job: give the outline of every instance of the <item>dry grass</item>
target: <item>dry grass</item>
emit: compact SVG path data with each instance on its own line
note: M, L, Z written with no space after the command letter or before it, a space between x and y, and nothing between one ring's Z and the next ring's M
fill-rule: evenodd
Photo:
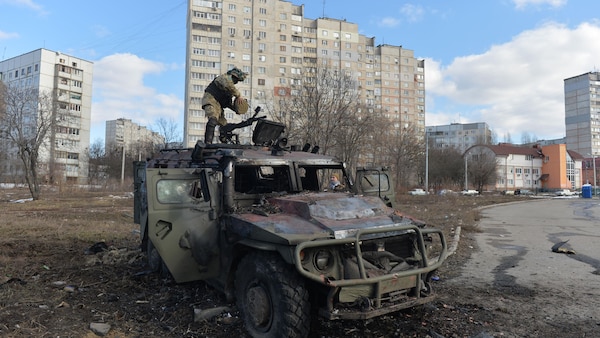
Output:
M178 285L144 273L146 268L139 247L138 225L133 223L133 200L129 192L92 192L63 188L45 191L41 200L22 203L8 202L29 197L26 190L12 189L0 189L0 202L3 220L0 224L0 319L0 336L54 337L59 336L90 337L89 322L108 322L113 326L109 336L130 337L153 336L157 337L246 336L239 319L228 325L217 321L194 323L192 307L207 308L225 304L221 295L203 283ZM478 231L479 206L516 200L514 196L482 197L442 196L403 196L398 199L398 210L443 229L449 239L457 226L462 226L463 232ZM100 240L111 244L111 251L96 255L84 255L85 250ZM394 334L386 326L396 326L396 319L375 325L379 337ZM342 330L336 322L322 326L325 336L335 336ZM409 327L415 326L415 332L421 332L421 319L414 322L406 316L403 331L410 333ZM66 291L63 286L54 286L57 281L73 287L75 291ZM455 255L448 263L456 262L460 255ZM359 328L353 336L364 336Z

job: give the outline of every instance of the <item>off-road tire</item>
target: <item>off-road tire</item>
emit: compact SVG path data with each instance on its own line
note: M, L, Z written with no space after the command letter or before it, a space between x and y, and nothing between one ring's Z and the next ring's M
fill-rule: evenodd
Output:
M150 271L157 273L160 272L162 261L160 255L154 246L151 240L147 238L146 255L148 266Z
M146 252L148 267L151 272L158 273L161 277L166 278L172 277L164 261L150 239L148 237L147 241Z
M310 309L309 296L303 281L293 267L283 261L278 255L270 253L251 253L241 261L236 272L235 287L237 304L245 324L246 330L254 337L276 338L283 337L305 337L309 334L310 318Z

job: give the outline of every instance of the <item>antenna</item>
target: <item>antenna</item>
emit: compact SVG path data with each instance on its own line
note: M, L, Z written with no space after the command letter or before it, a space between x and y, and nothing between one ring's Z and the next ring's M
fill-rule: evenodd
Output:
M322 17L325 18L325 6L326 0L323 0L323 10Z

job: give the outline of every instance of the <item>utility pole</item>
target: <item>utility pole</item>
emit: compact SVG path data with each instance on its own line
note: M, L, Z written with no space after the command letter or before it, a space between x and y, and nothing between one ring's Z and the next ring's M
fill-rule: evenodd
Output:
M465 152L465 191L469 190L468 189L468 172L467 159L467 155Z
M596 183L597 185L596 178L596 167L595 154L592 154L593 164L593 178L594 186L593 195L597 194L596 193Z
M428 168L429 164L428 155L428 147L429 149L428 142L429 144L428 136L428 132L426 131L425 135L426 149L425 158L426 156L425 163L425 190L428 194L429 191L428 186Z
M125 145L123 145L122 150L122 160L121 177L121 185L123 185L124 181L124 177L125 159Z

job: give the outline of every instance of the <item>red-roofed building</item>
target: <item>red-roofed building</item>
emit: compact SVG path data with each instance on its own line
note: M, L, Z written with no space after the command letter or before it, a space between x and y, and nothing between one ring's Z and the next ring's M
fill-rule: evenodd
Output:
M507 144L500 144L496 145L479 145L469 148L465 153L467 161L481 153L491 153L495 155L497 165L497 177L495 185L487 187L488 190L505 191L513 191L517 189L530 189L534 191L551 191L561 189L580 189L584 182L582 176L582 165L583 157L575 151L567 151L565 144L556 144L544 146L524 147Z

